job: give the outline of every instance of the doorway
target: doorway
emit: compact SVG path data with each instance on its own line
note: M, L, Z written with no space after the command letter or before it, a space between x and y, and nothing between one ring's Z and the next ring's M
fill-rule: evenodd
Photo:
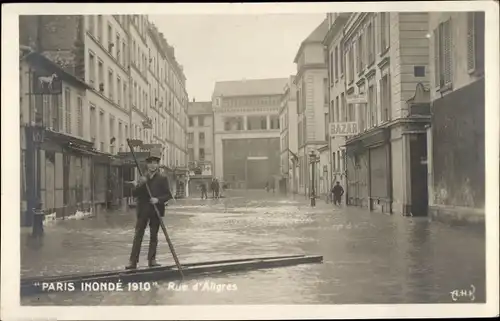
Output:
M428 216L428 193L427 158L427 138L425 133L421 134L415 134L410 136L410 146L411 190L411 212L413 216Z

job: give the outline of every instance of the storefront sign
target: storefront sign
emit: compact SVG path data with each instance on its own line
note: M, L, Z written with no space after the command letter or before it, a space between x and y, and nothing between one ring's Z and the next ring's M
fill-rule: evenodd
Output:
M357 122L336 122L334 123L330 123L330 135L331 137L342 136L353 136L358 134L358 126Z

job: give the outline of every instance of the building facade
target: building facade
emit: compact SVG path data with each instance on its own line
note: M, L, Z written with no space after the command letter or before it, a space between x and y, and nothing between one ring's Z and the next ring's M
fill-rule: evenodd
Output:
M457 12L451 13L429 13L430 61L430 96L432 103L432 125L428 129L427 134L429 208L431 216L446 216L457 213L473 217L480 221L484 219L485 189L485 123L484 42L485 16L484 12Z
M327 60L329 100L329 107L327 133L329 141L329 160L330 186L338 182L345 188L347 184L346 177L346 165L345 150L346 132L341 135L335 135L330 132L330 124L335 123L346 123L355 121L355 116L352 109L350 115L347 111L347 106L345 94L345 67L342 45L344 27L351 13L328 13L327 17L329 28L324 40L327 52ZM345 205L346 197L346 192L343 196L343 202Z
M267 184L278 184L280 176L280 143L279 114L282 91L289 78L278 78L276 79L267 79L232 81L216 82L212 99L212 104L214 115L214 161L215 169L214 174L217 178L222 179L234 188L242 188L261 189Z
M57 127L43 123L43 127L71 137L71 143L83 151L90 148L92 180L91 185L92 205L117 206L128 194L123 182L133 179L134 174L126 155L128 148L126 138L140 139L145 144L161 144L165 148L163 164L168 169L181 175L172 175L174 179L182 177L182 170L187 167L186 145L187 104L188 100L185 88L185 77L175 57L173 49L144 15L65 15L59 16L23 16L20 20L20 44L26 47L36 59L36 64L44 70L52 63L60 68L55 74L71 75L79 81L78 86L66 86L59 95L42 95L54 103L42 103L42 110L48 110L50 104L59 104L57 117L61 120ZM74 161L70 158L64 162L70 174L84 166L82 161ZM66 209L73 208L75 191L62 202ZM21 80L22 91L32 90ZM64 84L75 84L74 79ZM74 210L65 210L65 215Z
M73 215L78 212L90 213L96 197L95 191L94 160L99 154L93 148L89 136L89 129L83 126L83 107L87 101L86 91L90 87L81 79L76 77L60 66L28 46L20 46L20 95L21 181L21 224L27 226L33 224L33 212L28 210L40 206L50 218L59 218Z
M295 82L297 93L297 122L298 154L300 170L299 173L299 184L298 188L299 192L308 195L310 192L311 172L311 167L309 163L309 153L327 144L326 131L326 119L325 114L328 113L328 95L327 86L328 78L323 41L328 30L328 23L326 19L302 42L293 62L297 65L297 73L295 77ZM320 188L317 180L316 191Z
M209 100L208 102L190 102L188 106L188 137L187 141L188 147L188 162L190 169L196 170L201 175L212 175L212 167L214 155L213 152L213 141L214 137L213 122L212 104Z
M200 185L203 184L208 188L212 179L214 158L213 149L213 138L214 140L212 103L211 101L203 102L196 102L194 100L188 104L188 136L187 140L188 148L189 187L190 195L200 195Z
M425 127L430 123L429 96L429 40L427 36L429 17L428 13L382 12L380 13L359 13L351 14L344 28L342 45L345 64L345 85L348 115L354 115L357 122L358 134L350 137L346 140L347 196L348 204L364 207L372 210L390 213L394 212L406 215L426 215L424 206L427 202L426 148Z
M297 115L296 88L294 82L296 76L290 76L288 83L284 86L279 115L280 119L280 160L281 158L280 167L282 176L282 180L280 182L280 191L287 193L297 193L298 183L298 159L297 155L298 151L297 132Z

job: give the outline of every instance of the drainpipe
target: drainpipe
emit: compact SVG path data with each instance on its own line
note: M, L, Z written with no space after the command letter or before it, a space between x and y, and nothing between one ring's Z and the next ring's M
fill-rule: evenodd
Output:
M345 174L345 202L346 206L348 205L349 195L349 191L348 193L349 187L348 183L349 184L347 168L347 160L348 156L347 151L347 147L345 142L348 138L344 138L345 154L345 156L343 160L344 163L343 170ZM348 113L349 113L348 109L347 100L347 71L346 58L344 52L342 52L342 63L344 67L344 99L346 100L345 105L347 114ZM342 28L342 36L341 45L342 51L345 51L345 37L346 29L345 22Z

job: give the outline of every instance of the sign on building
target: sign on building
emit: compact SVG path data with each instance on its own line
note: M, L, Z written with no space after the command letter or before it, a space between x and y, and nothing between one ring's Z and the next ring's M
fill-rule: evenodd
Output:
M366 95L362 94L357 94L359 95L352 95L347 97L346 99L348 104L367 104L367 100Z
M330 123L330 135L331 137L342 136L353 136L358 134L358 126L357 122L336 122L334 123Z
M38 72L34 72L32 80L33 80L33 94L52 95L58 95L62 93L62 82L59 76L55 73L49 74L51 73L45 73L36 71Z

